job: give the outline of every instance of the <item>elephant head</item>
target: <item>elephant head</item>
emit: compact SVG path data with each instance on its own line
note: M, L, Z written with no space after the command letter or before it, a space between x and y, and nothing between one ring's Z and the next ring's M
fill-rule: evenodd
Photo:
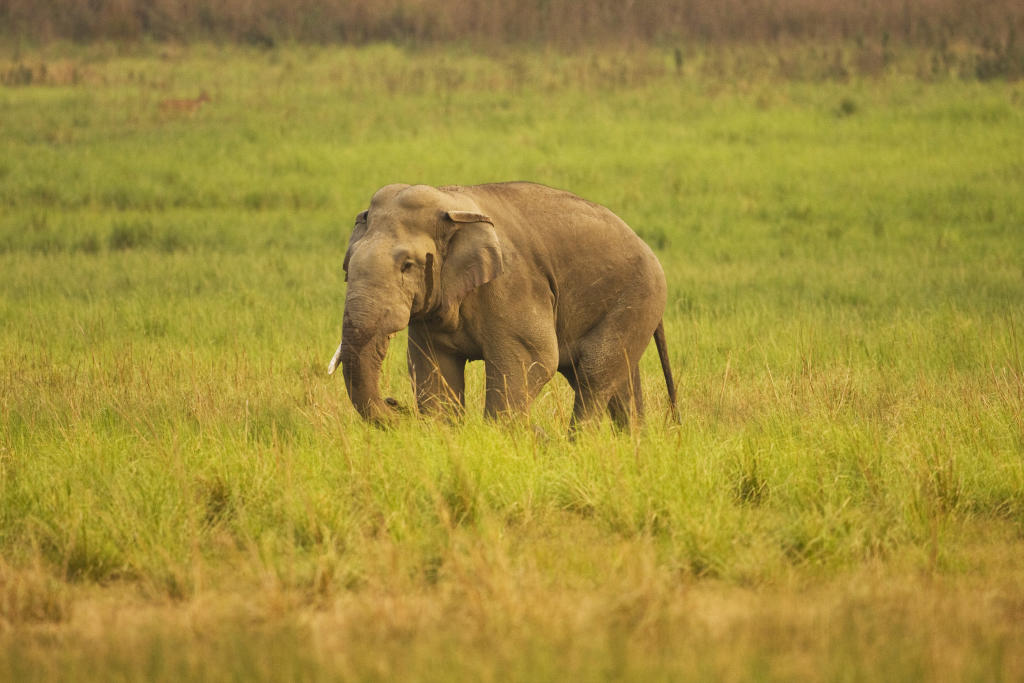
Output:
M450 330L458 326L460 304L469 292L500 275L503 270L502 252L492 221L471 200L428 186L388 185L374 194L369 209L358 214L343 263L347 284L341 342L327 369L332 375L340 363L349 397L363 418L380 424L389 422L397 404L393 399L382 400L379 389L380 370L392 336L409 325L410 320L429 319Z

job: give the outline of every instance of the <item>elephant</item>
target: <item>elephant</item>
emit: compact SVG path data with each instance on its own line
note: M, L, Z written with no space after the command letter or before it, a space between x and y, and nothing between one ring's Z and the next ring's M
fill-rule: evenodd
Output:
M418 410L425 414L462 413L465 409L465 366L468 361L485 361L485 417L525 416L538 392L559 371L575 391L571 429L607 411L617 425L627 427L644 416L638 363L652 336L656 341L672 411L676 415L676 399L662 319L667 297L666 277L654 253L627 224L607 208L564 191L524 181L467 186L387 185L378 190L356 219L343 262L347 283L341 341L327 369L330 375L341 365L348 395L360 415L370 422L390 425L400 409L394 398L382 399L378 388L382 363L393 335L408 326L407 362Z

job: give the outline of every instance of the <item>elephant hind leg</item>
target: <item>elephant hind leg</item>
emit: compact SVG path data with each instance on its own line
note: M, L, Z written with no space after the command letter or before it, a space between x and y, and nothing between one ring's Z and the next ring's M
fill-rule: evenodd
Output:
M638 362L651 338L644 325L625 324L621 316L614 316L592 330L577 346L577 355L563 372L575 392L573 425L596 418L607 411L618 426L627 428L644 416Z
M610 413L616 425L628 427L632 409L631 400L628 389L619 391L614 384L596 379L583 371L579 364L575 364L561 371L574 391L574 402L570 430L576 430L581 424L600 418L605 411Z
M628 429L643 420L644 408L642 390L639 381L639 367L634 367L625 380L621 381L616 385L600 385L579 376L578 368L571 368L563 373L574 390L575 395L571 428L575 429L580 424L600 417L603 412L607 411L616 426L623 429Z
M607 398L602 402L599 396L595 396L592 386L580 373L580 367L574 363L568 366L559 368L559 372L563 375L574 391L574 400L573 411L570 424L570 432L574 431L580 423L596 417L603 408L603 403L607 402Z
M625 429L631 428L633 424L642 423L644 412L644 405L639 371L639 367L635 365L630 374L630 380L613 393L607 405L608 412L616 425L620 428Z

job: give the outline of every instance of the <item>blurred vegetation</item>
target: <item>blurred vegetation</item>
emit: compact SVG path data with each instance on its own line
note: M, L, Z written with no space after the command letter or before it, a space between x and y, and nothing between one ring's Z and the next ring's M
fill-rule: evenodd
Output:
M99 0L0 0L0 40L13 46L15 65L2 74L4 84L26 84L46 77L20 62L22 48L64 40L81 43L97 41L185 43L200 41L247 44L269 49L283 43L354 44L389 42L405 46L454 45L494 51L517 45L569 50L597 46L631 47L644 43L674 50L676 67L681 69L689 54L716 45L856 45L860 69L883 68L901 48L928 48L938 68L970 61L969 71L979 78L1021 78L1024 71L1024 4L1014 0L908 0L898 3L876 0L851 3L840 0L636 0L626 3L609 0L513 0L497 3L482 0Z
M932 46L942 43L1005 44L1024 27L1024 5L1014 0L864 0L857 2L830 0L635 0L626 3L615 0L510 0L499 3L483 0L118 0L0 0L0 33L42 41L57 39L88 41L100 39L217 40L271 46L279 41L362 43L367 42L505 44L558 45L699 42L756 42L786 40L868 40Z

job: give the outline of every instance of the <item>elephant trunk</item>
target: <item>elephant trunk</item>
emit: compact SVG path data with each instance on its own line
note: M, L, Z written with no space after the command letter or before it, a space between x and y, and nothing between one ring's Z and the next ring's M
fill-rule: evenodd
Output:
M345 311L341 342L328 368L328 373L333 373L340 364L349 397L359 414L368 421L381 425L391 424L399 407L394 399L381 397L379 386L382 365L393 333L407 324L408 314L400 310L396 313L393 309L367 313L368 309L358 297L350 294Z
M396 405L393 399L386 400L381 397L379 386L382 364L388 348L390 337L385 334L372 335L368 338L360 336L345 325L341 343L329 368L329 372L333 372L340 362L347 392L353 404L361 416L368 421L380 424L387 424L393 419Z

